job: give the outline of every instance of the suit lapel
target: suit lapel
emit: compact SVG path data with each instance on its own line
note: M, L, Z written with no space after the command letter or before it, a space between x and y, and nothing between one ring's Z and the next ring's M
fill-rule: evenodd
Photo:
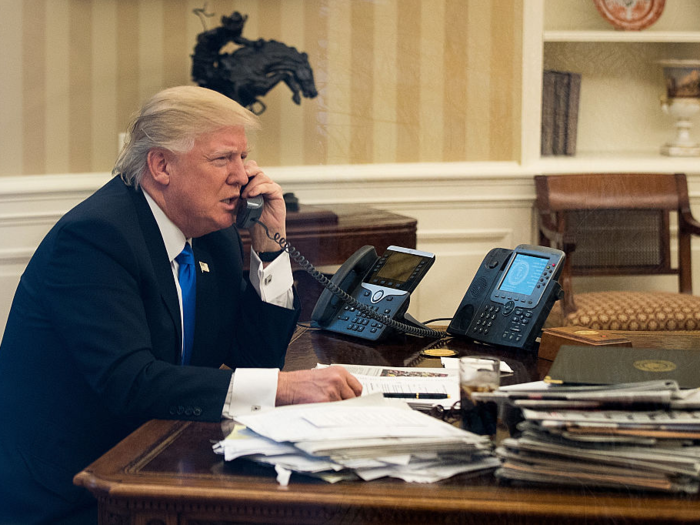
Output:
M175 341L180 342L182 337L179 302L172 269L162 237L156 221L144 196L141 191L137 191L132 188L128 188L133 200L146 245L149 252L152 265L164 303L174 327L179 336ZM176 363L180 362L181 348L181 342L173 348L172 360Z

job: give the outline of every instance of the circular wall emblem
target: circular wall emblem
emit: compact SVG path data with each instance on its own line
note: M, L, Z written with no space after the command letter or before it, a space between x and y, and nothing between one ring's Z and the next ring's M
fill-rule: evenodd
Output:
M594 0L595 5L602 16L617 29L628 30L641 30L655 23L662 14L666 0Z
M633 365L636 368L642 371L649 372L669 372L675 370L677 367L675 363L669 361L663 360L640 360L634 362Z

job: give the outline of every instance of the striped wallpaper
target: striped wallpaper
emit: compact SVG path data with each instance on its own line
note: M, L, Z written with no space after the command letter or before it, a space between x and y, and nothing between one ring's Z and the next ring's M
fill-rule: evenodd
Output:
M220 16L237 10L249 16L243 35L249 38L277 39L309 54L319 96L295 106L288 88L281 83L263 99L269 109L262 115L263 126L252 155L263 165L292 165L519 160L522 0L208 0L207 9L217 15L209 20L209 29L219 24ZM117 152L118 136L142 101L164 87L190 83L191 54L202 23L192 10L204 6L204 0L0 0L0 175L110 171Z

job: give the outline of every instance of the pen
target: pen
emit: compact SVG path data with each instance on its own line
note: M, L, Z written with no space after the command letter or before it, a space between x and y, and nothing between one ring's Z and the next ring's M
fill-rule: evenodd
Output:
M382 396L389 398L399 398L422 399L444 399L449 398L449 394L437 393L388 393L384 392Z

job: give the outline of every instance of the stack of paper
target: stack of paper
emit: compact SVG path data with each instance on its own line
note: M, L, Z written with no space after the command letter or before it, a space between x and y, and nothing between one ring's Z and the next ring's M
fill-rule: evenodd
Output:
M570 387L538 384L494 392L492 399L506 400L523 408L524 421L518 425L520 437L503 440L495 452L504 464L495 472L497 477L512 481L556 483L567 485L611 487L697 493L700 477L700 412L691 410L700 406L700 393L696 390L682 392L672 380L624 385Z
M224 440L214 445L214 450L228 460L244 457L260 462L275 465L280 483L287 484L290 472L298 472L319 477L329 482L358 477L364 480L371 480L386 476L395 477L414 482L433 482L464 472L494 469L501 463L491 453L491 444L489 439L465 431L422 413L410 410L405 402L384 399L380 394L341 402L281 407L236 418L236 422L245 426L238 427Z

